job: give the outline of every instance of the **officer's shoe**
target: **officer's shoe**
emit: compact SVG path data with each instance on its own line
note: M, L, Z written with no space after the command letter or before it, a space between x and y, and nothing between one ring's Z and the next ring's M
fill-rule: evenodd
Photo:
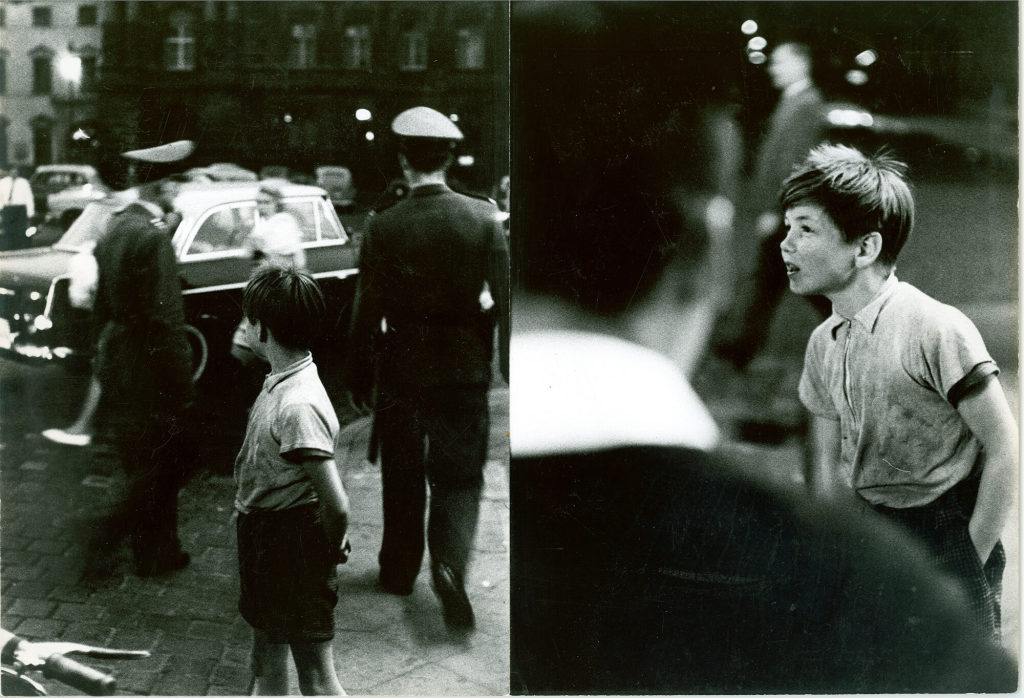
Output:
M413 593L414 583L401 583L395 580L389 575L382 570L379 574L378 579L378 583L381 588L388 593L401 596L408 596Z
M432 566L434 591L442 603L445 623L450 629L463 631L470 630L474 627L475 622L473 610L464 588L461 576L457 574L446 563L438 563Z

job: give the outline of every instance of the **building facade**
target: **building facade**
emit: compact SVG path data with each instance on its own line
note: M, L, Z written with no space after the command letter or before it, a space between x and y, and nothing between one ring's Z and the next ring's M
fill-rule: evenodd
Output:
M100 68L105 2L35 1L6 0L0 4L0 166L29 168L46 163L85 161L93 158L98 145L90 138L90 126L96 115L96 101Z
M117 152L187 137L197 142L194 163L232 162L253 170L278 165L309 174L319 165L349 166L361 192L382 191L399 171L387 136L391 119L401 110L424 103L454 117L466 136L451 174L469 188L485 192L507 171L509 134L508 55L508 4L499 2L240 2L207 0L198 2L109 2L101 57L104 69L98 106L105 175L116 182L124 173Z

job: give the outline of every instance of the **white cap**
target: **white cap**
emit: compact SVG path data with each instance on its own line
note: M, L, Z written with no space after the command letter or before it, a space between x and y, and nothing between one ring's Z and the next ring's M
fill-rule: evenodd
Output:
M123 157L144 162L159 163L168 163L180 161L191 155L195 148L195 143L190 140L181 140L149 148L133 150L122 153Z
M458 127L449 119L439 112L428 107L418 106L404 111L397 115L391 125L392 130L397 136L416 138L427 138L452 141L461 141L464 137Z

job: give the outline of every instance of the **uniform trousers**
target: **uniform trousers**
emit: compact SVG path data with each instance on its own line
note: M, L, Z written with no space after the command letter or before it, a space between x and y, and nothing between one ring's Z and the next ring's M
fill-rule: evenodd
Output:
M433 566L444 563L462 580L467 568L476 531L488 443L489 419L486 384L383 389L379 397L376 418L381 451L384 527L382 544L379 556L382 583L393 588L411 590L421 565L424 551L424 516L427 482L430 487L429 523L426 536Z

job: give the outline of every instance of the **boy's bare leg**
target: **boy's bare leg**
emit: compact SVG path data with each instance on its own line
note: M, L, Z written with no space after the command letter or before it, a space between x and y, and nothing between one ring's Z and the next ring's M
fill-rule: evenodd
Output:
M319 643L295 643L291 645L292 653L296 666L300 690L303 695L347 695L341 685L335 671L331 640Z
M253 629L252 671L254 680L252 691L252 695L287 695L288 689L288 645L270 642L263 631Z

